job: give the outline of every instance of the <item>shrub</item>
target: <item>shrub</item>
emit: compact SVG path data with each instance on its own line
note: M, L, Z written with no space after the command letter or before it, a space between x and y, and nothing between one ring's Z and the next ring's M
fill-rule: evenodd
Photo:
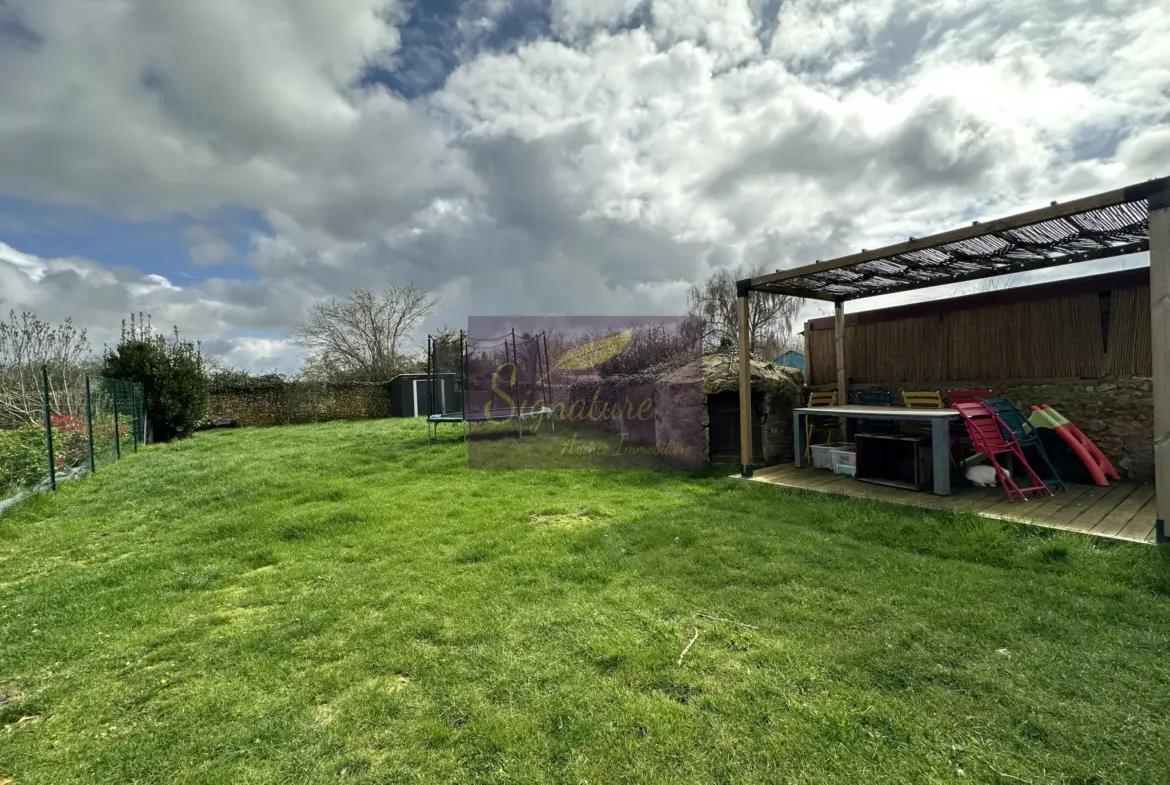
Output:
M54 414L50 419L53 430L53 440L55 465L58 471L82 466L88 464L88 431L85 422L76 417L66 414Z
M208 384L198 347L193 342L181 340L176 327L173 341L141 329L124 335L118 347L105 355L103 374L111 378L142 383L152 441L164 441L189 435L202 418L208 399Z
M0 487L5 498L19 491L37 484L47 478L48 473L47 460L47 446L43 427L31 424L16 429L0 430Z

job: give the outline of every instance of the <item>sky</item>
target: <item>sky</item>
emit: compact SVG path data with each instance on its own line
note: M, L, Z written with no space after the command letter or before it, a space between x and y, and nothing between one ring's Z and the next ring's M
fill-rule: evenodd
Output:
M290 336L313 301L392 280L428 288L442 303L420 331L465 323L468 315L609 314L665 315L684 312L688 287L722 267L788 268L1170 174L1170 10L1159 0L448 0L429 2L359 0L0 0L0 307L85 325L96 348L115 341L129 312L150 313L154 324L203 341L204 350L241 369L294 372L300 361ZM1147 264L1140 255L1018 279L1014 283ZM944 289L913 293L915 299L952 294ZM881 297L858 306L869 308L900 301ZM818 303L801 318L826 312Z

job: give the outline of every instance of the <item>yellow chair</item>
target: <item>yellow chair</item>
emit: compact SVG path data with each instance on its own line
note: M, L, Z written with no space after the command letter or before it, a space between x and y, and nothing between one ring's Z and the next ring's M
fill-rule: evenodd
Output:
M805 417L806 423L806 449L804 459L806 465L811 465L811 447L814 433L818 433L825 437L823 442L841 441L841 422L837 417ZM838 401L837 392L812 392L809 396L807 406L811 408L831 406L836 406Z
M938 409L947 408L940 391L902 391L903 405L908 408L921 408ZM911 433L920 433L924 435L929 435L933 432L928 424L918 423L907 423ZM952 433L949 448L951 467L958 465L954 453L954 434Z
M941 394L937 391L902 391L902 397L904 406L908 408L931 408L940 409L945 408L944 402Z

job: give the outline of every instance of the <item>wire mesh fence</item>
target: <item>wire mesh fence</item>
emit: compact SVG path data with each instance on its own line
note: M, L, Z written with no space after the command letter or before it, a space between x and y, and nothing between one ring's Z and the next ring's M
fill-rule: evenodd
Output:
M146 439L146 414L142 384L100 377L51 373L46 366L38 374L25 374L20 378L24 386L9 399L21 401L16 416L8 416L0 426L0 513L33 493L56 489L59 483L92 472L130 452L135 452Z

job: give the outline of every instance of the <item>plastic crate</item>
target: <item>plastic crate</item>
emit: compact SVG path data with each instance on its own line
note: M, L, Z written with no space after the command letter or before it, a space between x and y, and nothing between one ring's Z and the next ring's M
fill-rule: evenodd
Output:
M830 454L833 473L850 476L855 476L856 472L856 452L851 448L850 450L832 450Z
M811 445L812 464L814 468L831 470L833 466L831 453L835 450L842 450L846 448L853 449L854 447L851 443L845 442L832 442L828 443Z

